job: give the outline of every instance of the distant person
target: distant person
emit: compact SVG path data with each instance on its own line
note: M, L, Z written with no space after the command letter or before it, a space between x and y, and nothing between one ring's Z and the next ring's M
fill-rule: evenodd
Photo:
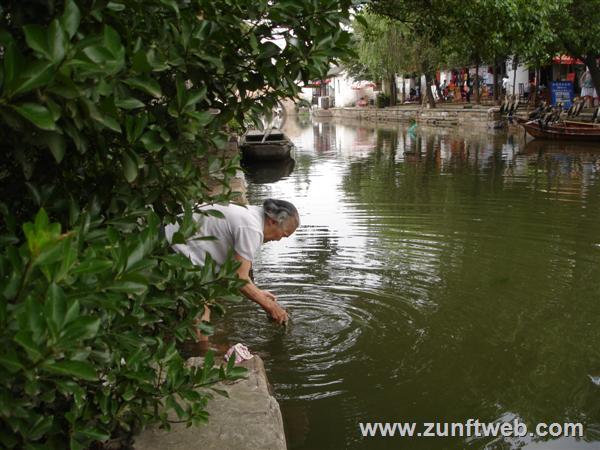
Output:
M288 315L285 309L280 306L275 295L268 291L259 289L250 278L250 270L262 244L271 241L277 241L294 233L300 222L298 211L292 203L282 200L266 199L261 206L241 206L236 204L220 205L207 205L200 208L206 210L218 210L225 218L194 214L193 219L200 224L199 232L193 236L184 244L173 244L172 248L177 252L189 258L194 265L203 266L208 253L219 267L224 264L230 252L233 252L233 257L242 264L236 274L247 283L239 290L243 295L263 308L268 315L279 324L285 324L288 320ZM172 242L173 235L179 228L177 224L165 226L165 234L168 241ZM206 307L200 321L210 321L210 309ZM199 329L195 329L199 343L208 340L207 336L201 334ZM213 235L217 240L200 240L196 238Z
M508 75L504 75L502 79L502 91L505 96L507 93L508 88L509 84L509 79Z
M581 95L584 99L584 107L594 107L594 99L597 95L596 91L594 87L593 80L588 67L582 75L580 79L581 91Z

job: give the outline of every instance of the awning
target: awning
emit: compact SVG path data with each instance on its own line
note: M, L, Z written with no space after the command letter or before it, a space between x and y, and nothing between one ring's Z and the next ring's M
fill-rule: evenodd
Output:
M307 84L307 87L317 87L322 85L323 84L329 84L331 81L331 79L326 79L324 80L318 80L312 81Z
M584 62L579 59L566 55L558 55L560 56L555 56L552 61L555 64L563 64L567 65L578 64L584 64Z
M351 86L352 91L353 90L358 90L371 87L371 88L375 88L376 84L372 82L366 81L362 81L354 82Z

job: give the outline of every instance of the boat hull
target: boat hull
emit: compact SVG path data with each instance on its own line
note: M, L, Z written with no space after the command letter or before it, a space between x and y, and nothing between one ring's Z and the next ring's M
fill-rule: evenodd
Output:
M570 140L585 141L600 142L600 127L588 126L577 126L566 124L551 124L543 127L542 128L536 120L522 124L529 135L530 134L533 138L556 140Z
M291 142L287 141L279 143L270 142L266 143L243 143L240 148L244 159L259 161L263 161L282 160L290 157L292 146Z

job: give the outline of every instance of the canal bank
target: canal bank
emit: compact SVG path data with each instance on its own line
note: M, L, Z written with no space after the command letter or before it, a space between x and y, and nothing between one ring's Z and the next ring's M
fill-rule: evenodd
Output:
M136 437L134 446L134 450L189 450L201 448L209 450L232 449L259 450L286 450L286 442L280 406L272 394L262 359L256 354L253 358L240 364L248 369L248 376L244 379L233 382L219 383L214 387L227 395L214 394L214 398L208 402L207 409L209 416L208 424L197 427L189 427L184 423L177 423L177 417L173 413L169 418L174 422L169 431L152 428L145 430ZM193 366L202 366L204 358L190 358L188 363Z
M370 108L352 107L321 109L312 109L312 116L319 119L330 117L344 119L351 119L376 123L414 121L418 123L442 126L455 126L474 127L480 129L495 129L502 128L505 122L498 106L456 105L442 105L435 108L428 108L413 104L382 108Z

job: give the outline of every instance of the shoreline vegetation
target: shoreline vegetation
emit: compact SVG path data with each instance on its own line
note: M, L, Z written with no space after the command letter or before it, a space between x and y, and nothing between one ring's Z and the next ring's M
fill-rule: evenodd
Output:
M205 334L213 333L209 323L193 323L207 303L217 317L236 299L243 282L236 276L237 262L230 260L218 270L209 262L200 269L183 256L172 253L160 230L177 220L181 225L173 240L180 243L196 232L192 218L196 204L230 201L232 181L240 170L238 158L213 157L228 146L229 135L257 121L283 98L296 97L300 89L297 81L322 78L334 60L349 50L349 1L230 2L162 0L141 1L24 0L0 5L0 134L4 139L0 162L0 314L0 445L4 448L84 449L105 447L119 438L125 443L136 430L152 426L168 428L173 421L194 427L208 422L207 404L219 393L211 389L218 381L239 379L247 374L246 369L229 364L218 367L210 351L201 367L188 366L177 345L195 336L195 325ZM283 49L272 42L281 38L288 43Z

